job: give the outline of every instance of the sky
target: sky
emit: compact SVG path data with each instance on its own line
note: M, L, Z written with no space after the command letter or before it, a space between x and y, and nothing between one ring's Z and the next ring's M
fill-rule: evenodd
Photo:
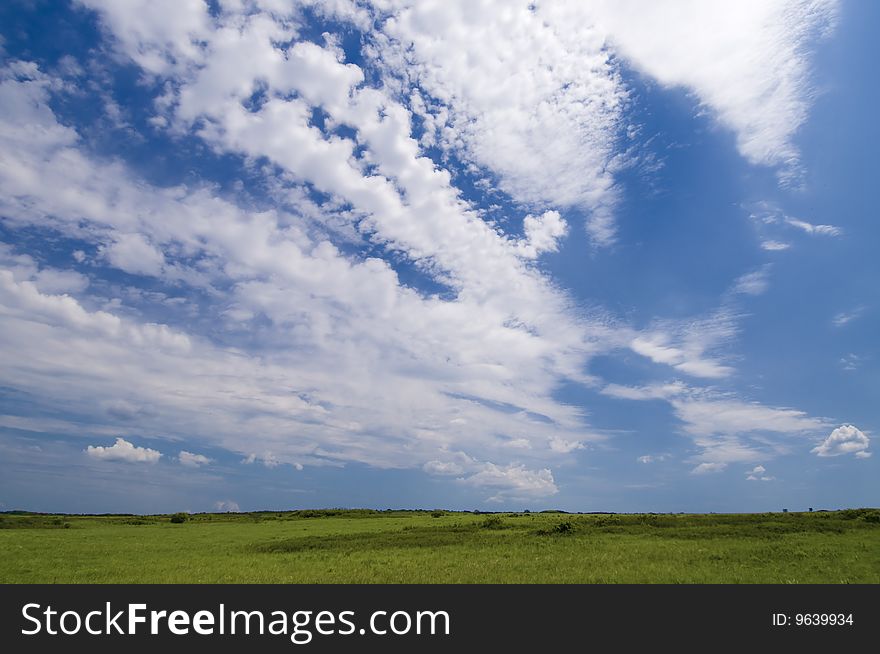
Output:
M880 483L874 439L880 424L880 224L873 196L879 171L877 2L801 0L611 2L335 0L10 0L0 16L0 510L132 513L350 507L509 510L744 512L878 506Z

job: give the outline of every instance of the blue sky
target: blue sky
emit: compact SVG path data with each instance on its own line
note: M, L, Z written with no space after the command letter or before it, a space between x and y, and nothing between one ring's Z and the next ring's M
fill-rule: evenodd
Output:
M81 0L70 4L20 0L0 8L0 508L80 512L159 512L343 506L615 511L754 511L876 505L880 492L874 448L880 387L878 221L870 196L878 173L877 82L876 3L821 0L758 2L446 2Z

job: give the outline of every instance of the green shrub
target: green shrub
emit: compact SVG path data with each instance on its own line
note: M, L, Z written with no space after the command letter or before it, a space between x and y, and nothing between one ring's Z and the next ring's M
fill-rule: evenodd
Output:
M504 524L500 516L492 515L486 518L478 524L481 529L504 529Z
M438 518L442 517L446 515L444 511L436 510L431 512L431 517L434 518Z
M179 512L174 514L170 518L170 522L176 524L185 523L189 518L188 513Z
M540 535L568 535L574 533L574 526L572 522L567 520L559 523L548 529L542 529L537 532Z

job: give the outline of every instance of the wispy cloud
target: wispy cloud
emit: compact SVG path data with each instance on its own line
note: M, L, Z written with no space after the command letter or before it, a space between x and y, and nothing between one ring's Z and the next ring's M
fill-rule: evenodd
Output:
M766 266L758 270L740 276L735 282L733 288L735 293L750 295L762 295L768 288L769 284L768 280L769 270Z
M820 224L814 224L801 220L786 216L785 221L787 224L802 230L809 234L814 235L837 236L842 233L840 228L832 225Z
M832 322L836 327L842 327L859 318L863 314L865 307L857 307L856 309L846 312L842 312L837 314L833 317Z
M703 475L719 473L723 471L727 468L727 463L721 462L705 462L699 464L691 470L692 474L699 475Z
M854 353L849 353L839 359L839 363L845 371L854 371L858 369L862 362L862 358Z
M638 68L668 86L683 86L690 89L721 123L735 133L739 150L752 163L778 167L782 183L798 184L800 175L799 153L793 136L806 120L813 95L810 78L810 46L815 36L829 33L836 21L837 2L833 0L800 0L752 3L719 3L667 1L645 3L638 0L608 0L581 4L609 34L609 39L619 52ZM711 32L712 39L703 38Z
M707 317L678 323L663 322L632 339L629 344L631 350L659 364L665 364L691 376L714 379L726 377L733 372L733 368L722 363L717 357L711 356L709 352L725 345L736 335L736 316L727 310L723 309Z
M789 249L791 246L791 244L779 241L773 240L765 240L761 242L761 248L767 251L783 251Z

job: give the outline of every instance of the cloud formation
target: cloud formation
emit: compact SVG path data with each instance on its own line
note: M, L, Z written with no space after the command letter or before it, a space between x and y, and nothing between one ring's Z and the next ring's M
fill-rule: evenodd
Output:
M179 452L178 458L179 464L189 467L197 468L211 463L212 459L200 454L196 454L183 450Z
M85 451L91 457L95 459L109 461L122 461L132 463L156 463L160 459L162 455L159 451L149 448L140 447L136 446L122 438L118 437L112 446L88 446Z
M800 175L799 153L794 141L797 131L806 121L810 104L815 92L810 83L810 47L817 37L829 34L836 23L837 4L836 0L754 0L732 3L715 3L698 0L666 0L647 4L638 0L606 0L584 4L584 11L593 16L600 29L607 33L612 46L637 68L666 86L682 86L690 90L721 124L735 133L739 151L752 163L777 167L784 183L795 183Z
M854 425L845 424L834 429L824 440L810 451L820 457L835 457L848 454L853 454L858 458L866 459L870 457L871 453L867 451L870 445L870 440L868 436Z
M748 472L746 474L746 479L750 481L771 481L775 479L774 477L767 475L765 467L761 465L757 465Z
M1 383L37 398L38 409L67 412L70 426L110 435L134 420L144 438L187 438L187 448L221 448L267 468L359 465L420 470L500 499L553 496L558 490L553 470L604 438L589 426L587 409L560 399L562 388L597 389L608 398L664 400L700 449L698 469L765 456L754 433L790 434L825 425L803 412L753 404L675 381L637 386L604 383L589 368L596 356L630 351L692 380L722 384L736 373L727 348L737 332L736 316L727 308L693 319L657 320L638 330L600 310L588 310L544 269L583 220L594 248L615 244L621 175L643 145L626 112L633 95L625 80L633 67L668 86L685 86L735 137L748 160L793 175L799 163L793 137L806 116L812 94L807 74L810 37L833 23L834 3L804 0L717 7L694 3L645 8L631 3L383 2L239 2L78 0L98 18L105 38L95 51L138 68L140 90L154 94L145 138L155 136L230 164L228 188L211 179L166 186L146 180L139 167L96 153L86 129L65 120L60 108L78 92L69 79L84 70L72 61L50 73L33 62L9 60L0 72L0 203L5 228L48 235L65 253L48 261L0 244ZM162 455L119 439L115 446L88 448L94 458ZM734 292L755 295L766 290L766 268L736 279ZM777 216L776 227L829 235L837 228ZM180 449L179 464L198 468L212 462L207 456ZM352 61L339 34L353 31L363 48ZM333 27L318 37L309 19ZM763 240L767 250L788 247L780 241ZM13 415L8 424L37 425ZM673 17L657 30L659 15Z

